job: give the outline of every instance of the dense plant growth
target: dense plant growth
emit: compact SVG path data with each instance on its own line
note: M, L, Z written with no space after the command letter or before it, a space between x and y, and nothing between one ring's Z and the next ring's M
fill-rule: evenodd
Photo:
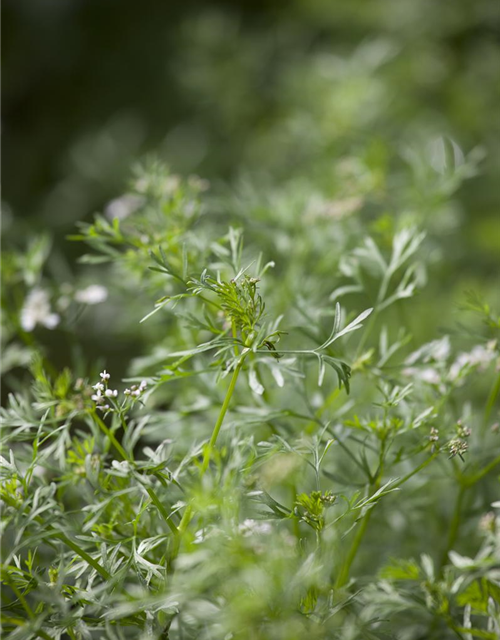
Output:
M74 3L44 9L51 20L39 20L40 4L17 1L12 13L50 48L57 83L70 69L71 89L49 104L6 110L6 135L12 146L4 196L2 264L2 407L1 411L2 633L11 640L304 640L494 640L500 637L500 305L497 270L499 254L497 108L498 45L493 27L498 11L492 2L434 3L409 0L349 0L252 3L252 10L222 9L218 3L151 3L166 9L104 16L113 3ZM6 81L16 107L27 94L22 37ZM73 41L62 58L51 28ZM10 125L14 111L25 128L16 138ZM125 41L102 52L116 34Z
M93 248L84 261L113 267L111 278L133 289L139 279L162 294L137 330L153 325L158 342L125 372L113 371L77 378L70 369L55 373L41 355L31 360L32 388L11 394L3 413L4 629L14 638L99 637L206 638L350 638L497 637L500 628L497 519L491 497L500 459L494 409L498 394L498 336L500 321L488 305L470 294L459 330L410 349L403 316L387 316L391 309L402 311L425 282L426 235L404 221L390 231L360 240L355 219L320 221L318 233L300 234L293 228L267 228L256 222L220 234L205 207L205 183L198 179L179 180L157 163L143 170L126 197L136 209L123 219L99 216L75 238ZM78 292L60 318L50 307L49 295L40 277L45 245L40 239L11 273L29 284L33 264L39 265L18 318L20 335L29 338L37 323L48 327L77 312ZM273 255L261 238L281 234L286 249ZM328 251L331 231L345 244L339 261ZM433 530L433 548L420 545L422 531ZM469 537L466 556L456 550L463 536ZM87 303L101 291L95 284Z

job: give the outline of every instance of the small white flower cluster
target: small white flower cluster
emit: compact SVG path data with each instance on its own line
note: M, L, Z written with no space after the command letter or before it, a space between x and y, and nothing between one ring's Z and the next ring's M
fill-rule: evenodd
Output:
M111 406L106 401L106 399L118 398L118 391L108 388L108 382L110 378L110 374L105 370L100 375L101 381L92 386L95 392L91 397L96 404L97 408L103 411L111 410Z
M408 356L405 362L408 366L403 369L404 375L438 387L440 391L445 392L444 383L448 382L456 386L464 384L466 376L474 369L485 370L488 366L497 356L497 341L489 341L486 346L476 345L470 352L461 352L451 364L446 364L451 352L449 337L445 336L444 338L430 342ZM419 367L414 364L426 364L429 366Z
M140 385L132 385L130 389L129 388L125 389L124 393L126 396L139 397L146 391L147 387L147 383L144 379L143 381L141 381Z
M108 296L108 292L107 288L101 285L97 284L92 284L85 288L79 290L75 292L75 300L80 303L90 305L95 305L100 303L106 300Z
M432 442L437 442L439 439L439 431L437 428L433 427L432 427L430 431L429 440Z
M405 364L410 365L403 369L403 375L432 385L440 385L444 375L444 367L451 351L450 341L448 335L442 338L428 343L412 353L405 359ZM428 364L424 367L415 366L417 364Z
M463 461L463 455L467 452L468 448L468 443L465 441L457 438L450 441L448 447L449 445L450 456L448 457L452 458L458 455Z
M238 530L244 537L248 537L253 535L266 534L271 533L272 529L271 525L266 522L259 522L253 519L246 519L243 523L239 525Z
M463 371L473 367L477 367L481 370L484 370L496 356L496 341L491 341L485 346L481 345L477 345L469 352L464 352L460 353L455 361L450 368L449 376L452 381L454 381L460 378Z
M60 323L60 316L52 312L50 303L49 294L44 290L35 287L28 295L21 310L20 323L24 331L29 332L33 331L38 323L48 329L53 329Z
M100 375L101 380L91 387L94 391L90 398L96 403L96 407L102 411L112 411L117 408L113 400L119 397L118 390L109 388L108 383L110 379L110 375L105 369ZM130 389L125 389L123 393L128 398L134 400L142 396L147 388L147 383L144 379L139 385L132 385ZM111 400L111 404L107 402Z
M93 284L81 289L76 289L69 283L65 282L60 287L60 296L57 301L57 307L60 312L65 312L70 306L73 301L74 301L80 304L91 305L97 305L105 301L108 297L108 290L105 286L98 284Z
M463 439L470 437L471 433L471 429L469 428L463 424L462 420L458 419L456 426L457 436L458 438Z
M431 451L433 454L436 450L437 444L439 440L439 431L436 427L431 427L429 436L429 440L431 444Z
M403 371L404 375L409 378L417 379L428 384L435 385L439 385L441 381L441 377L437 369L430 367L419 368L417 367L406 367Z
M448 443L450 454L450 459L457 455L463 460L463 456L467 451L469 446L467 440L471 435L471 429L463 424L462 420L458 420L455 427L456 431L456 437Z
M417 350L412 353L406 358L405 363L408 365L412 365L418 362L429 363L429 362L440 363L446 362L451 352L451 346L449 336L445 336L442 338L425 344Z

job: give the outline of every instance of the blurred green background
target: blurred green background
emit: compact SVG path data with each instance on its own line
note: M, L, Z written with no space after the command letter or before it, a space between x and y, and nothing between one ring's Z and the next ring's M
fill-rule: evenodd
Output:
M256 236L252 240L263 246L267 259L291 253L274 228L286 229L288 237L325 232L311 229L296 212L316 198L339 201L355 210L360 209L358 234L390 235L394 220L406 217L428 231L431 273L418 310L409 321L418 339L433 339L439 326L456 319L456 306L467 289L475 288L493 304L498 301L498 260L500 253L500 115L500 3L490 0L403 0L187 1L73 0L5 0L3 7L4 59L3 90L4 163L3 214L3 252L24 251L34 234L47 233L53 238L44 274L59 285L81 279L86 283L105 280L103 269L77 264L86 247L66 240L78 221L87 220L126 190L132 164L152 152L181 175L198 174L212 183L207 206L219 225L258 222L268 244ZM89 362L104 354L109 365L125 363L156 340L154 330L147 334L136 324L158 295L135 296L142 291L140 279L129 283L132 296L108 301L116 317L111 330L94 312L75 323L69 335L40 329L37 336L57 365L68 364L72 343L79 343ZM341 240L323 260L336 265L346 245ZM4 286L11 291L16 280L4 266ZM315 256L308 248L300 268ZM339 234L332 225L328 232L336 243ZM20 309L22 299L9 303Z

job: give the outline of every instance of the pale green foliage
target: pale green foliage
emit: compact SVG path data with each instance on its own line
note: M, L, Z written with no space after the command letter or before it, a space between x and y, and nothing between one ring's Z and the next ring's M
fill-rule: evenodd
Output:
M484 323L466 352L458 336L440 338L408 352L408 332L387 327L383 318L389 307L405 304L425 282L425 261L417 252L425 242L423 233L403 224L385 250L369 237L339 260L339 275L324 283L319 270L316 291L295 285L291 294L276 272L281 266L252 255L256 239L249 225L247 248L240 229L219 235L204 219L200 200L194 214L205 228L202 242L192 232L191 193L180 181L166 201L163 188L170 174L156 165L149 179L147 208L132 214L123 225L100 218L80 236L95 250L85 262L111 261L117 271L108 274L110 284L151 266L148 287L168 291L138 325L158 336L145 355L132 362L126 383L138 396L109 396L110 408L102 413L94 400L97 376L78 380L69 369L52 376L42 356L32 359L32 387L12 394L3 412L2 457L4 628L8 638L224 638L298 640L304 638L495 638L499 627L498 518L483 516L484 540L472 535L470 558L455 550L461 536L490 508L487 501L472 513L472 495L498 471L498 434L490 428L499 385L493 386L488 400L462 397L475 375L490 379L498 352L498 319L488 304L469 295L468 306ZM447 516L430 549L420 544L433 509L458 492L455 513ZM119 386L120 372L102 373L102 394ZM370 304L339 304L338 298L364 295ZM154 227L159 211L166 223ZM339 283L331 294L332 279Z

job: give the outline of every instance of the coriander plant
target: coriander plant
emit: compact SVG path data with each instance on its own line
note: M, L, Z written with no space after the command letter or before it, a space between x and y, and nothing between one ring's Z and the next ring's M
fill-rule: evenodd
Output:
M127 215L99 215L70 238L91 248L81 259L99 281L81 288L49 279L45 266L50 250L49 238L35 238L26 250L4 254L6 355L14 367L29 369L29 378L7 378L11 389L2 411L2 629L8 639L207 639L211 640L388 639L499 638L500 608L498 481L500 458L498 418L500 316L487 302L473 293L461 296L460 322L420 344L412 336L412 319L429 279L441 237L432 230L426 235L414 216L398 218L366 235L361 224L344 213L331 226L326 204L304 213L304 194L290 184L273 193L251 194L246 211L241 204L249 185L238 194L211 196L206 181L194 176L182 180L156 160L139 167L120 205ZM37 331L61 330L73 336L82 319L104 305L108 290L115 296L115 313L100 318L105 336L132 322L142 350L123 358L126 369L110 368L104 342L95 361L72 343L73 368L59 369L37 341Z

